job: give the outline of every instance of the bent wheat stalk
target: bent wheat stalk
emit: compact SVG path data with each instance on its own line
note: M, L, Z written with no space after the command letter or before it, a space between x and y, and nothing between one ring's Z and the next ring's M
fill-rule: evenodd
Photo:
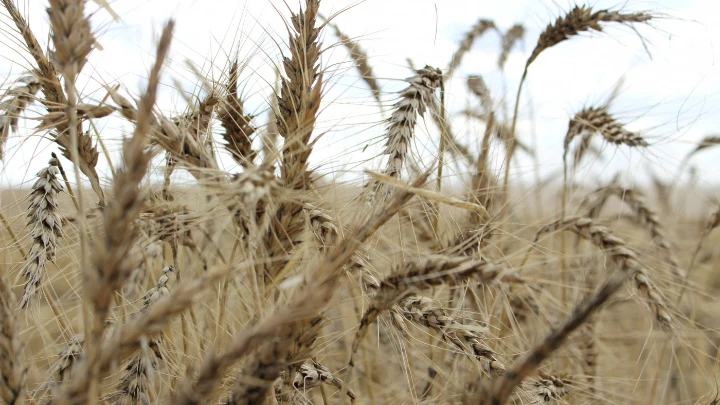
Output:
M505 174L503 186L503 208L507 203L510 168L515 146L513 141L516 137L516 131L521 93L530 66L539 56L543 51L560 43L582 32L593 30L602 31L602 23L608 23L612 22L621 24L646 23L654 17L647 13L640 12L636 13L623 13L619 11L603 10L593 12L591 7L584 6L576 6L564 16L558 17L554 24L549 24L540 36L536 45L531 55L526 62L523 74L520 81L516 96L510 132L510 141L506 152L505 167Z

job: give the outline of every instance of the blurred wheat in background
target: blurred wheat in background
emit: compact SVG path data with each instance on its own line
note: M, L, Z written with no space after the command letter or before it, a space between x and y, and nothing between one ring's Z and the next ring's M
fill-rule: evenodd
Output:
M406 77L377 77L365 44L336 21L356 11L351 7L334 13L318 0L291 1L273 12L285 29L246 55L239 44L205 57L209 68L187 60L179 72L174 18L160 26L140 90L93 70L94 55L114 52L103 44L104 33L123 19L107 1L49 0L45 15L32 16L15 0L1 0L4 37L14 46L0 102L0 152L4 174L11 182L2 193L0 291L0 404L333 404L503 404L507 403L718 404L720 260L713 250L720 214L711 192L687 180L694 158L720 144L718 136L709 134L663 178L649 169L642 179L634 177L640 170L623 160L594 174L587 164L652 150L664 139L630 124L618 104L624 84L596 90L606 98L567 114L557 163L542 158L537 141L529 142L524 88L543 72L532 69L539 63L568 64L550 51L593 33L611 36L618 29L638 34L640 52L646 51L643 30L660 30L668 15L627 5L614 9L572 4L533 39L523 22L505 27L483 14L466 31L449 61L408 62ZM491 58L496 75L460 74L477 41L496 35L500 46ZM327 124L333 107L354 108L376 111ZM319 143L340 130L351 137L325 147L344 164L330 164ZM357 99L333 93L343 79L351 77ZM507 68L514 57L523 69L514 81L493 83L516 73ZM21 180L18 169L40 167L32 183ZM18 161L39 137L32 161ZM532 50L524 55L518 48L525 42ZM357 142L369 130L378 135Z

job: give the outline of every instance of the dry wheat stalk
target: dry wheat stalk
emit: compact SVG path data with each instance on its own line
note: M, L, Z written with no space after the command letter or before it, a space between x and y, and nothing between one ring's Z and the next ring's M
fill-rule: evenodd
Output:
M540 235L550 232L568 230L589 241L599 248L625 273L633 277L636 287L646 298L649 305L654 311L656 320L665 328L672 328L672 320L664 299L633 251L623 240L611 234L611 230L604 226L595 224L591 218L570 217L554 222L543 227L539 230L535 240L536 243Z
M387 163L386 173L390 176L397 178L401 176L402 167L410 148L418 116L423 116L435 90L441 86L442 74L440 70L429 66L416 71L417 75L407 79L409 85L400 95L400 100L394 105L392 114L388 120L387 137L384 153L390 157Z
M34 99L41 86L40 80L33 74L23 77L18 80L19 86L14 87L8 91L0 105L0 111L2 111L2 115L0 115L0 159L4 159L4 147L10 134L11 130L17 132L18 121L21 114Z
M465 353L469 347L471 355L480 362L483 370L491 376L497 376L502 374L505 368L496 358L494 352L485 344L481 341L481 337L475 332L462 325L446 313L437 301L427 297L413 295L400 300L398 305L401 309L401 314L408 320L438 332L444 340L448 340Z
M33 186L29 197L28 218L27 225L30 230L30 236L33 241L20 274L25 280L25 286L20 305L23 309L30 307L34 301L36 295L42 288L43 279L45 275L47 261L55 261L58 239L64 237L58 200L59 195L64 189L57 176L59 172L57 159L53 157L49 161L49 165L41 170L36 176L37 180Z
M238 63L236 59L230 66L228 77L228 82L226 86L227 94L218 111L218 117L225 131L223 137L226 142L225 147L231 154L237 163L244 167L248 167L252 165L256 153L252 148L252 139L250 138L255 131L255 129L252 123L253 116L244 114L244 110L243 101L239 98L238 80L239 72Z
M0 403L11 405L23 405L26 401L26 375L27 371L25 367L23 357L24 346L20 339L20 331L16 322L14 295L2 277L0 275Z
M348 51L350 57L353 61L360 74L361 79L368 85L372 92L373 96L379 105L381 105L381 90L375 77L372 68L368 62L369 58L367 54L357 41L355 41L343 33L337 25L332 23L328 23L329 26L334 29L335 34Z
M487 31L490 29L496 29L494 22L486 19L480 19L475 24L465 35L458 48L453 55L448 70L447 76L451 76L453 73L461 63L464 56L471 48L475 40L483 35Z
M469 200L485 207L486 211L491 212L492 206L497 180L494 174L489 171L490 140L493 134L496 130L495 112L490 112L487 121L484 135L481 144L480 157L476 160L471 182L471 188L469 196ZM471 215L470 219L472 226L478 226L482 218L477 215Z
M525 27L521 24L516 24L506 31L502 37L502 46L500 55L498 59L497 65L500 70L504 70L505 65L508 57L512 49L518 41L524 37L525 33Z
M125 372L116 386L117 391L106 396L105 400L117 405L128 404L146 404L150 402L148 395L152 380L152 371L158 368L158 361L163 359L160 346L164 336L160 334L150 338L140 350L133 354L125 367ZM160 299L170 294L167 285L174 270L173 266L168 266L163 269L163 273L158 280L157 285L148 291L143 298L143 305L138 314L143 314Z

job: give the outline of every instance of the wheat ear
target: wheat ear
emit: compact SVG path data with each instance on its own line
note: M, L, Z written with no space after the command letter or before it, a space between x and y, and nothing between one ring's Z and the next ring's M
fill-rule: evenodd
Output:
M458 48L453 55L450 62L447 76L451 76L454 71L459 67L465 54L470 50L475 40L482 36L486 32L491 29L496 29L495 23L493 21L485 19L479 19L465 35Z
M540 372L538 379L534 382L535 394L538 402L549 403L553 403L564 398L568 393L568 387L572 382L565 376L548 374Z
M337 377L329 368L324 366L313 359L313 360L304 362L295 374L291 384L301 395L305 395L309 391L322 385L328 385L337 388L338 390L342 389L343 381ZM278 397L279 403L288 402L293 403L294 398L291 394L284 397ZM349 390L347 395L353 403L356 398L355 393ZM281 387L276 387L276 394L282 395Z
M495 386L485 392L487 403L495 405L505 404L517 386L545 360L556 350L561 347L571 333L586 322L588 318L602 306L624 283L630 275L625 273L624 277L614 279L605 284L595 295L586 299L574 308L573 312L561 325L556 328L532 349L515 362L494 385Z
M502 37L502 44L500 56L499 55L497 65L500 70L504 70L504 68L510 53L515 44L523 38L525 34L525 27L521 24L516 24L506 31Z
M335 31L335 34L343 45L347 50L357 69L360 74L361 79L366 83L371 90L374 97L378 105L382 106L381 97L381 90L379 86L378 81L373 72L373 70L369 63L369 58L367 54L357 41L353 40L342 32L336 24L329 23L328 25Z
M145 404L150 403L149 390L152 383L152 371L158 367L158 361L163 359L160 346L163 340L163 335L159 334L151 337L145 346L132 355L125 368L125 372L116 386L117 391L106 396L105 400L117 405L130 404ZM147 292L143 298L143 305L140 310L140 314L146 313L150 307L163 297L169 295L168 283L174 271L173 266L168 266L163 269L163 273L155 286Z
M505 369L504 365L498 361L494 352L485 344L481 341L481 337L473 331L466 328L446 313L437 301L427 297L413 295L402 299L398 304L404 317L410 321L435 331L441 335L443 339L451 342L464 352L468 351L468 346L473 357L480 362L483 370L491 376L502 375Z
M28 210L28 220L27 225L30 230L30 236L33 241L20 274L25 278L25 288L20 304L21 308L28 308L34 301L35 296L42 288L43 279L45 275L47 262L55 260L58 241L63 235L60 211L58 203L59 194L64 190L58 178L57 158L51 158L48 167L43 168L36 176L37 180L33 186L29 197L30 203Z
M587 240L599 248L625 273L633 277L636 287L647 299L649 306L653 309L655 318L664 328L672 329L672 320L664 299L638 259L635 252L621 239L611 234L611 230L605 226L597 225L591 218L570 217L547 225L539 230L535 240L537 243L539 235L555 231L568 230Z
M153 152L146 150L147 138L153 117L152 110L155 104L160 71L168 51L172 36L174 23L171 19L164 29L158 45L156 62L150 72L148 88L141 98L137 116L137 124L132 138L123 144L124 167L116 173L113 184L113 195L117 198L106 205L103 215L105 235L97 241L93 257L94 271L88 272L85 287L94 316L90 331L86 335L86 347L87 359L85 363L87 374L83 376L91 390L84 389L81 382L66 387L62 394L62 399L74 404L86 403L90 399L95 400L93 387L100 378L100 340L105 328L105 322L115 290L120 290L134 268L127 256L137 236L134 221L138 218L145 198L139 189L139 185L148 168Z
M14 310L14 295L1 275L0 277L0 402L10 405L16 404L21 405L26 402L26 378L27 370L24 365L23 356L24 347L20 339L20 331L16 321L16 314Z
M344 380L348 382L354 365L354 357L370 327L377 319L381 313L390 309L407 293L414 290L421 290L444 284L456 284L466 280L476 278L482 283L489 283L497 279L509 282L518 282L522 281L513 272L506 268L495 264L486 259L474 260L467 258L451 258L444 256L438 256L409 262L397 273L383 280L379 289L361 320L352 345L348 366Z
M56 133L55 138L64 156L72 161L75 166L76 177L80 179L80 172L84 173L90 181L93 189L100 199L100 204L104 204L104 197L95 168L99 154L93 145L89 133L83 133L81 124L77 116L77 104L75 90L75 79L84 66L96 42L90 28L89 19L85 14L85 0L51 0L47 9L51 28L51 36L55 49L50 53L49 58L64 78L66 99L65 100L67 121L61 121L55 127ZM80 186L77 191L82 210L82 190Z
M394 105L392 114L388 120L387 138L384 153L389 156L386 172L390 177L400 178L403 164L409 151L418 118L423 116L435 90L441 86L442 74L439 69L427 66L422 69L416 71L417 75L407 79L409 85L400 95L400 100Z
M252 147L252 141L251 137L255 131L252 121L253 117L249 115L245 115L243 102L239 96L238 82L239 70L237 59L230 66L228 77L228 82L226 86L227 94L218 112L218 116L225 131L223 137L226 143L225 147L231 154L237 163L244 167L251 166L256 154Z
M285 187L294 190L308 189L311 183L308 161L313 147L310 138L315 126L316 116L320 105L323 80L318 64L321 51L319 37L322 26L316 27L316 23L320 0L306 0L304 9L290 17L292 29L289 29L290 58L285 57L283 63L286 76L281 78L281 94L278 100L278 108L276 120L279 135L285 139L282 150L281 179ZM277 258L289 255L300 242L305 223L302 213L303 207L301 203L294 201L288 201L280 204L271 222L271 231L266 234L264 244L270 257ZM264 277L266 282L274 278L285 265L288 260L273 260L266 266Z
M7 93L6 97L0 104L0 110L2 113L0 116L0 159L4 159L4 148L11 131L17 131L18 121L20 116L27 106L33 101L36 94L41 89L41 81L33 74L22 77L18 82L20 85L13 88Z
M84 339L81 335L75 335L68 340L58 355L58 359L52 369L52 373L45 382L41 388L47 394L57 387L69 380L72 375L71 371L75 363L80 357L83 351ZM48 395L40 400L40 405L48 405L52 404L52 397Z

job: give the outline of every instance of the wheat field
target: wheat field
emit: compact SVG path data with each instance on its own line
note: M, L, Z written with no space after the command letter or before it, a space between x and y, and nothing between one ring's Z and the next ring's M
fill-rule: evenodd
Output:
M677 177L640 181L627 170L610 179L582 174L585 163L606 158L609 151L653 150L653 134L632 130L614 106L623 88L601 89L611 96L568 115L560 162L543 162L520 121L525 109L523 90L537 60L554 57L548 50L612 26L634 31L668 16L628 8L606 9L574 4L547 24L537 39L527 36L525 25L501 26L485 15L467 30L448 63L423 66L409 60L407 77L377 78L363 43L334 21L338 14L321 14L319 0L291 2L276 10L288 31L270 43L274 75L262 78L246 58L230 49L212 63L223 71L220 76L190 69L198 82L183 111L160 108L161 91L184 94L168 67L173 54L176 22L172 19L160 27L141 90L88 73L90 55L102 48L102 34L91 24L94 13L120 19L107 1L49 0L46 6L47 37L31 28L28 14L13 0L2 0L5 27L32 68L4 79L0 101L0 156L7 171L23 138L40 137L53 142L34 156L43 168L29 181L0 192L1 251L0 282L0 404L536 404L717 404L720 351L720 259L716 255L720 209L710 190L684 178L697 154L712 153L720 138L708 134L677 167ZM318 161L317 144L330 130L323 116L339 100L328 96L334 82L351 76L383 118L374 123L382 135L354 161L355 176ZM531 46L516 87L501 95L480 75L456 75L475 42L490 33L501 37L496 69L501 73L521 41ZM247 80L266 82L262 115L247 109ZM467 97L466 110L449 110L447 99ZM473 121L474 134L456 130L461 119ZM330 63L327 53L343 54L345 69ZM86 77L102 84L99 91L86 92ZM464 94L451 94L450 80L463 83ZM398 92L385 90L388 80L403 83ZM519 180L517 170L532 172L533 181ZM543 164L562 168L545 177ZM122 135L112 132L112 122L124 125ZM336 145L335 153L346 155L346 145Z

